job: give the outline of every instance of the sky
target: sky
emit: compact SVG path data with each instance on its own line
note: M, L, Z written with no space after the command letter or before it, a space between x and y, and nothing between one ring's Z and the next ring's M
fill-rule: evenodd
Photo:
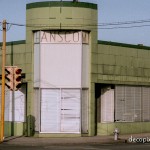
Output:
M146 46L150 46L150 0L78 0L82 2L86 2L97 3L98 5L98 25L99 23L98 30L98 40L110 41L115 42L132 44L136 45L138 44L142 44ZM5 18L7 22L13 23L26 24L26 4L29 3L41 1L47 1L49 0L0 0L0 22L2 22ZM26 38L25 31L25 27L11 26L9 30L7 32L7 42L12 41L25 40ZM2 33L0 30L0 42L2 42ZM141 20L145 20L141 22L143 23L134 23ZM123 22L123 25L119 25L117 24L121 22ZM115 23L115 25L111 26L110 25L111 23ZM131 22L131 24L124 24L130 22ZM105 23L109 24L109 26L105 26L107 25ZM67 1L72 1L70 0L64 0ZM55 0L51 0L49 1L54 1ZM1 30L1 25L0 28Z

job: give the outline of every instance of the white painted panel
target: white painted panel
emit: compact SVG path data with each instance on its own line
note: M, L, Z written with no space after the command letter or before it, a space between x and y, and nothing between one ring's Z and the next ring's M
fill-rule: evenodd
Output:
M81 107L82 105L81 110L82 114L81 119L81 125L82 133L88 133L88 105L89 107L88 102L88 90L87 89L83 89L82 92Z
M123 119L123 115L125 112L125 86L121 86L117 85L116 87L115 85L115 121L122 122L120 121L125 121Z
M84 88L88 88L89 86L89 66L90 62L89 55L89 45L85 44L83 44L82 47L82 87Z
M106 89L102 89L101 92L101 122L114 122L114 89L104 88Z
M115 88L115 101L116 99L115 106L115 120L118 121L132 122L136 122L141 121L142 117L141 115L142 109L141 111L142 105L142 91L141 87L135 86L127 86L117 85ZM143 94L145 94L144 92Z
M40 31L34 32L34 43L53 43L51 44L55 43L59 43L57 44L64 43L78 43L89 44L89 32L84 31L80 32L82 31L58 31L52 30L54 31Z
M142 121L148 122L149 120L150 122L150 87L142 87Z
M142 118L141 114L141 110L142 104L141 105L142 101L141 103L142 98L142 94L141 91L142 91L141 87L135 86L134 99L134 116L133 117L134 121L141 121L142 119L140 118Z
M124 103L125 105L124 109L125 111L123 115L123 120L128 121L132 121L130 122L134 121L134 99L135 93L134 95L135 91L135 90L133 86L125 86L125 99Z
M36 31L38 32L34 32L34 44L39 44L40 42L40 35L41 31Z
M81 34L83 33L76 31L41 31L40 34L40 43L46 43L57 44L55 43L60 44L64 44L62 43L67 44L77 44L82 42L82 38ZM39 42L39 34L37 33L35 33L34 41L35 43ZM85 38L85 33L84 36Z
M25 85L21 85L23 86L17 91L13 92L11 91L7 88L5 88L5 121L10 121L21 122L25 122L25 117L26 119L25 115L26 111L25 107L26 105L26 87ZM0 106L1 104L1 97L0 99Z
M53 88L62 87L66 88L70 87L77 88L81 87L81 61L82 45L78 44L41 44L41 74L41 87L44 88Z
M89 44L89 32L83 31L82 32L82 43L85 44Z
M41 94L41 132L60 132L60 90L54 89L42 89Z
M5 91L5 113L4 120L7 121L12 121L12 114L11 116L12 112L12 99L10 91L6 86ZM1 90L1 84L0 87L0 111L1 109L1 92L2 88ZM1 110L0 112L0 117L1 115ZM1 121L1 116L0 119Z
M9 92L11 91L7 88L5 88L5 121L12 121L12 92Z
M40 85L40 44L34 44L34 87L39 87Z
M74 89L75 90L67 89L63 89L62 92L62 96L61 113L61 132L80 132L80 90Z
M26 87L25 85L21 85L23 86L17 91L15 91L14 96L14 103L15 101L14 105L15 109L14 107L14 121L17 122L25 122L26 120L25 114L26 112L25 105L26 107Z

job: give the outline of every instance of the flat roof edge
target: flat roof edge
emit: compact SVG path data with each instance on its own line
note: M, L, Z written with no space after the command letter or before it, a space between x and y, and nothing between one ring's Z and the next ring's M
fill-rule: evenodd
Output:
M132 48L141 49L150 50L150 47L142 45L138 44L140 45L129 44L123 43L114 42L108 41L104 41L98 40L98 44L107 45L116 46L125 47Z
M75 2L61 1L44 1L46 2L41 2L29 3L26 5L26 9L29 9L43 7L76 7L87 8L96 9L97 11L97 4L84 2Z
M18 41L14 41L6 42L6 46L13 45L26 44L26 40L20 40ZM0 46L2 46L2 42L0 42Z

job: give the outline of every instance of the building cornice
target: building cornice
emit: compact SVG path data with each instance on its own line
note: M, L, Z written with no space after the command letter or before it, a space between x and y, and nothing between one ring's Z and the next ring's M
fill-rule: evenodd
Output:
M84 2L75 2L61 1L47 1L45 2L40 2L30 3L26 5L26 9L38 8L43 7L76 7L87 8L96 9L97 11L97 4Z
M136 45L130 44L122 43L107 41L103 41L99 40L98 43L99 44L105 45L118 46L123 47L134 48L139 49L150 50L150 47L139 44L140 45Z

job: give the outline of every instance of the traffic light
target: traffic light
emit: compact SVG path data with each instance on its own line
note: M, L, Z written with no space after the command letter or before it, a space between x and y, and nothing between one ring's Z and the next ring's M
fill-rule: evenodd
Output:
M11 66L7 66L9 67L5 67L5 71L9 74L5 74L5 78L9 81L8 82L4 84L11 90L15 89L14 88L14 80L13 76L14 72L14 68Z
M22 80L21 82L22 78L21 75L22 69L17 67L15 67L14 70L14 90L16 91L21 87L22 83Z

